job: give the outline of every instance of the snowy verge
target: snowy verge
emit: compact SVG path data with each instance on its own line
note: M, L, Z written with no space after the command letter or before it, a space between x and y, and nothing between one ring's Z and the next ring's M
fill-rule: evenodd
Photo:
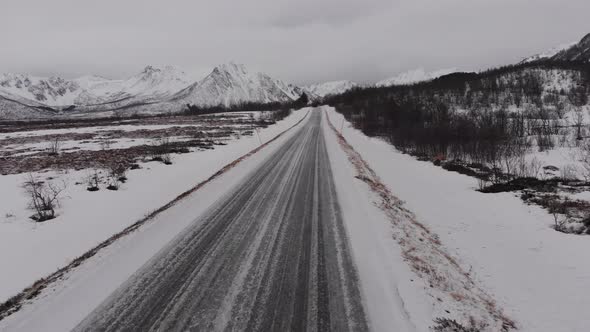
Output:
M287 140L298 132L294 130L290 130L256 153L238 163L221 176L215 178L174 205L149 219L139 228L114 242L83 262L80 266L65 273L57 280L46 287L32 300L25 300L21 309L0 321L0 330L35 332L36 331L69 331L74 327L162 248L176 237L181 235L186 227L196 227L195 223L200 222L200 216L219 200L226 199L226 195L231 194L233 188L249 177L251 173Z
M527 206L513 193L485 194L475 191L478 185L476 179L453 172L449 172L428 162L422 162L399 152L391 145L379 139L370 138L354 128L332 109L326 109L336 127L343 128L343 135L347 141L368 163L379 176L384 184L405 202L404 206L415 213L417 218L435 233L457 261L487 292L492 295L509 316L517 321L519 329L523 331L586 331L590 323L590 318L584 314L584 308L590 306L590 300L585 291L590 285L590 264L584 264L586 254L590 249L590 242L587 237L557 232L550 228L553 222L552 217L544 210L537 206Z
M370 167L336 130L330 122L330 116L326 113L327 122L324 126L336 178L338 194L344 208L344 216L359 272L370 320L375 330L425 331L433 325L436 318L455 320L464 326L483 331L504 331L514 328L515 324L496 306L495 302L448 253L435 234L417 220L416 216L405 207L403 202L394 196ZM372 207L364 203L367 196L371 198L367 203L375 203ZM349 164L348 170L342 168L343 164Z
M0 176L0 196L5 204L0 207L0 255L3 271L0 286L0 301L5 301L38 279L64 266L76 266L99 247L105 247L104 240L120 232L126 233L155 214L170 206L172 201L177 201L180 193L184 195L221 174L236 163L261 149L260 142L267 144L289 129L303 121L309 110L296 111L290 116L274 125L261 130L257 136L245 137L215 149L174 156L174 165L165 165L153 162L143 164L143 168L129 172L127 183L118 191L87 192L84 185L76 185L86 176L85 171L71 171L67 173L49 172L36 175L46 178L57 178L68 183L67 190L62 200L58 218L42 223L35 223L28 220L27 199L21 187L26 175L14 175ZM20 294L21 298L34 293L48 282L42 279L31 288ZM9 303L8 307L17 308L19 303ZM0 315L8 309L6 305L0 309ZM53 275L49 280L55 280L60 275ZM75 258L86 252L82 257Z

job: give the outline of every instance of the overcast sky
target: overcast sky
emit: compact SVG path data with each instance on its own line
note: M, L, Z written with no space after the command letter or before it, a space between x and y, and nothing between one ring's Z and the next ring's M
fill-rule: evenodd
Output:
M392 76L398 72L421 67L430 70L453 67L466 70L479 69L516 62L524 57L567 42L580 40L590 29L590 0L282 0L165 0L2 0L0 17L0 72L27 72L39 75L60 74L68 78L89 73L118 78L134 74L148 64L172 64L203 76L217 64L232 61L245 64L252 70L260 70L287 81L299 84L342 79L370 82Z

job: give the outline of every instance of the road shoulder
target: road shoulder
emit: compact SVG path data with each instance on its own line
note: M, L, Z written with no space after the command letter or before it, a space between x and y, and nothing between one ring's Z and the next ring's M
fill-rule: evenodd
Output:
M329 125L327 120L323 125L334 174L338 180L336 185L353 251L358 267L369 318L375 330L388 330L394 327L400 330L424 331L434 325L434 319L441 318L456 320L465 326L475 326L484 330L497 331L510 327L512 323L496 306L494 300L482 290L454 260L440 243L437 236L420 223L412 213L404 207L404 203L391 194L361 157Z

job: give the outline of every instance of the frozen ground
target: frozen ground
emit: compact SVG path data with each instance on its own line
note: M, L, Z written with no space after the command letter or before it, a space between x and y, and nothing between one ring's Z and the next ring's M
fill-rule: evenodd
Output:
M89 249L138 220L153 210L161 206L208 177L225 165L270 139L295 123L305 116L306 111L298 111L276 124L259 130L259 135L242 136L212 150L204 150L187 154L173 155L173 165L167 165L157 162L143 163L141 169L129 171L128 180L118 191L101 190L96 192L86 191L86 179L90 171L52 171L33 174L41 179L67 184L67 188L61 200L57 218L43 223L36 223L28 218L33 213L27 209L27 201L22 186L26 178L26 174L0 175L0 260L2 264L2 281L0 285L0 303L19 292L31 283L63 266Z
M325 108L337 129L343 124L343 136L377 174L359 171L324 120L322 126L351 252L358 269L363 304L371 329L381 331L425 331L434 325L433 318L445 317L466 321L469 317L490 323L484 331L498 331L498 322L503 320L502 310L522 331L584 331L590 320L583 312L590 303L584 291L590 284L590 267L582 263L589 246L585 236L562 234L551 229L552 217L539 207L525 205L515 194L485 194L475 191L477 179L449 171L398 152L390 145L377 139L372 139L353 129L333 110ZM64 282L58 282L45 289L37 299L0 323L0 329L60 331L73 327L166 244L235 185L241 182L269 156L299 132L289 133L166 211L158 215L136 231L120 239L67 275ZM44 265L45 249L60 250L44 274L66 264L72 253L78 254L106 237L141 217L147 207L156 208L198 182L194 168L204 166L204 161L218 160L220 165L226 163L220 149L178 156L173 166L146 163L144 169L130 173L129 187L115 193L103 191L70 197L64 202L61 227L58 219L43 224L17 223L31 226L13 234L16 239L0 249L10 267L7 274L16 285L18 276L9 270L16 268L22 275L41 272L22 267L20 250L25 249L29 260ZM255 136L239 140L223 148L225 152L240 155L257 145ZM298 112L276 125L260 132L264 140L303 117L304 112ZM94 206L103 199L116 208L124 209L127 219L118 219L120 214ZM78 200L76 208L65 206L75 201L74 197L99 197L91 194L105 194L99 200ZM50 237L72 239L72 244L49 239ZM10 221L0 225L9 229L18 224ZM36 245L44 233L47 242ZM158 187L158 195L146 194ZM193 183L185 183L187 178L196 178ZM39 238L26 238L32 234L40 234ZM373 182L378 178L386 187ZM166 167L174 167L175 172L169 172ZM154 173L161 178L153 181ZM103 237L94 236L102 231Z
M410 156L399 153L389 144L378 139L369 138L346 123L343 127L343 135L368 163L394 194L405 202L405 207L414 212L417 219L439 236L443 245L447 247L465 270L496 299L498 306L504 309L507 315L515 320L521 331L586 331L590 323L590 317L584 313L590 302L586 291L590 286L590 265L584 263L590 244L587 237L557 232L552 229L553 217L539 207L525 205L514 193L485 194L475 191L478 185L475 178L447 171L428 162L421 162ZM341 115L330 109L329 115L338 129L343 120Z
M163 212L147 222L139 230L119 239L110 246L102 250L79 267L66 275L64 282L58 282L43 291L33 304L24 306L20 311L0 321L0 330L43 331L62 331L69 330L95 308L147 261L191 223L195 222L197 217L213 205L231 189L245 180L251 172L298 132L291 130L257 153L244 160L221 176L177 203L174 207ZM304 116L307 111L303 110L295 113L275 126L269 128L268 137L280 131L279 125L284 129L293 124ZM90 283L94 287L87 287ZM301 126L308 120L304 120Z
M202 315L213 315L219 319L196 320L184 310L166 309L158 317L180 314L179 320L158 320L155 324L180 323L192 318L194 324L245 324L234 313L249 314L247 307L251 300L268 299L311 303L305 307L257 304L254 308L279 318L276 323L297 325L312 322L316 316L322 323L329 312L329 326L346 326L347 322L355 322L351 314L363 314L349 305L340 309L341 299L350 299L357 282L347 279L355 269L349 266L339 278L336 266L347 263L345 248L349 246L359 274L362 303L372 331L427 331L436 317L460 318L463 323L473 317L474 321L491 323L487 330L496 331L495 317L489 316L487 298L461 271L450 264L434 235L425 233L422 227L409 221L409 212L396 208L390 216L376 204L383 196L371 190L360 176L324 119L319 129L319 119L323 115L318 109L301 131L292 131L236 167L149 221L138 230L120 239L65 275L64 280L53 283L34 300L19 311L0 322L0 329L20 331L54 331L69 330L83 319L93 327L124 322L150 323L154 318L137 306L150 306L152 302L145 299L164 289L157 298L179 296L178 301L202 309ZM171 275L151 280L158 285L145 292L135 283L163 273ZM120 315L118 296L133 300L134 305L121 308L131 312L116 319L105 318ZM335 197L325 186L331 182L330 167L333 172L341 215L331 199ZM413 270L411 265L423 259L422 267L435 272L430 277ZM340 215L345 223L334 243L330 239L335 229L330 223L340 224ZM207 301L182 296L186 291L198 297L204 292L214 292ZM339 282L351 287L343 295L337 292ZM393 224L402 228L406 234L404 245L399 240L404 234L393 228ZM203 279L207 287L192 284L192 278ZM210 254L217 259L202 261L203 250ZM242 303L230 317L231 303ZM322 270L330 276L326 292ZM262 294L242 296L258 289ZM410 250L416 261L407 261ZM209 216L220 219L207 223ZM289 319L291 311L298 314ZM183 281L187 272L191 277ZM89 326L77 325L82 330ZM143 264L142 269L130 277Z

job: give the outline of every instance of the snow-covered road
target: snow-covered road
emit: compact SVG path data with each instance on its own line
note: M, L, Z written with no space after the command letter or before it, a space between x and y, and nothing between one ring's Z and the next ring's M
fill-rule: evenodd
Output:
M100 271L101 278L90 271L75 273L71 277L72 287L67 281L34 304L0 323L10 330L68 330L72 328L79 331L150 330L300 330L367 330L368 326L355 267L341 214L321 124L321 111L313 111L309 120L285 139L241 181L205 210L200 205L193 209L193 221L144 264L125 280L118 276L114 278L108 274L120 274L108 253L85 269ZM97 295L107 279L123 280L119 287L106 298ZM53 315L51 307L64 303L74 308L70 315ZM190 206L182 204L169 210L182 209L183 216L191 212ZM128 242L124 245L142 247L142 241ZM109 248L115 253L123 248ZM92 295L85 299L84 292Z
M316 111L308 123L236 188L182 233L113 294L77 327L77 331L162 330L283 330L367 330L357 282L357 274L348 249L348 242L343 227L324 140L320 125L321 113Z
M451 257L436 235L420 224L400 200L375 188L385 189L376 174L359 169L359 165L366 165L329 123L336 116L330 108L322 107L311 111L302 122L229 170L160 213L133 232L122 237L44 289L32 301L26 301L19 310L0 321L0 331L100 331L255 330L268 331L303 330L366 331L428 331L440 317L480 327L482 331L500 331L506 320L494 302Z

